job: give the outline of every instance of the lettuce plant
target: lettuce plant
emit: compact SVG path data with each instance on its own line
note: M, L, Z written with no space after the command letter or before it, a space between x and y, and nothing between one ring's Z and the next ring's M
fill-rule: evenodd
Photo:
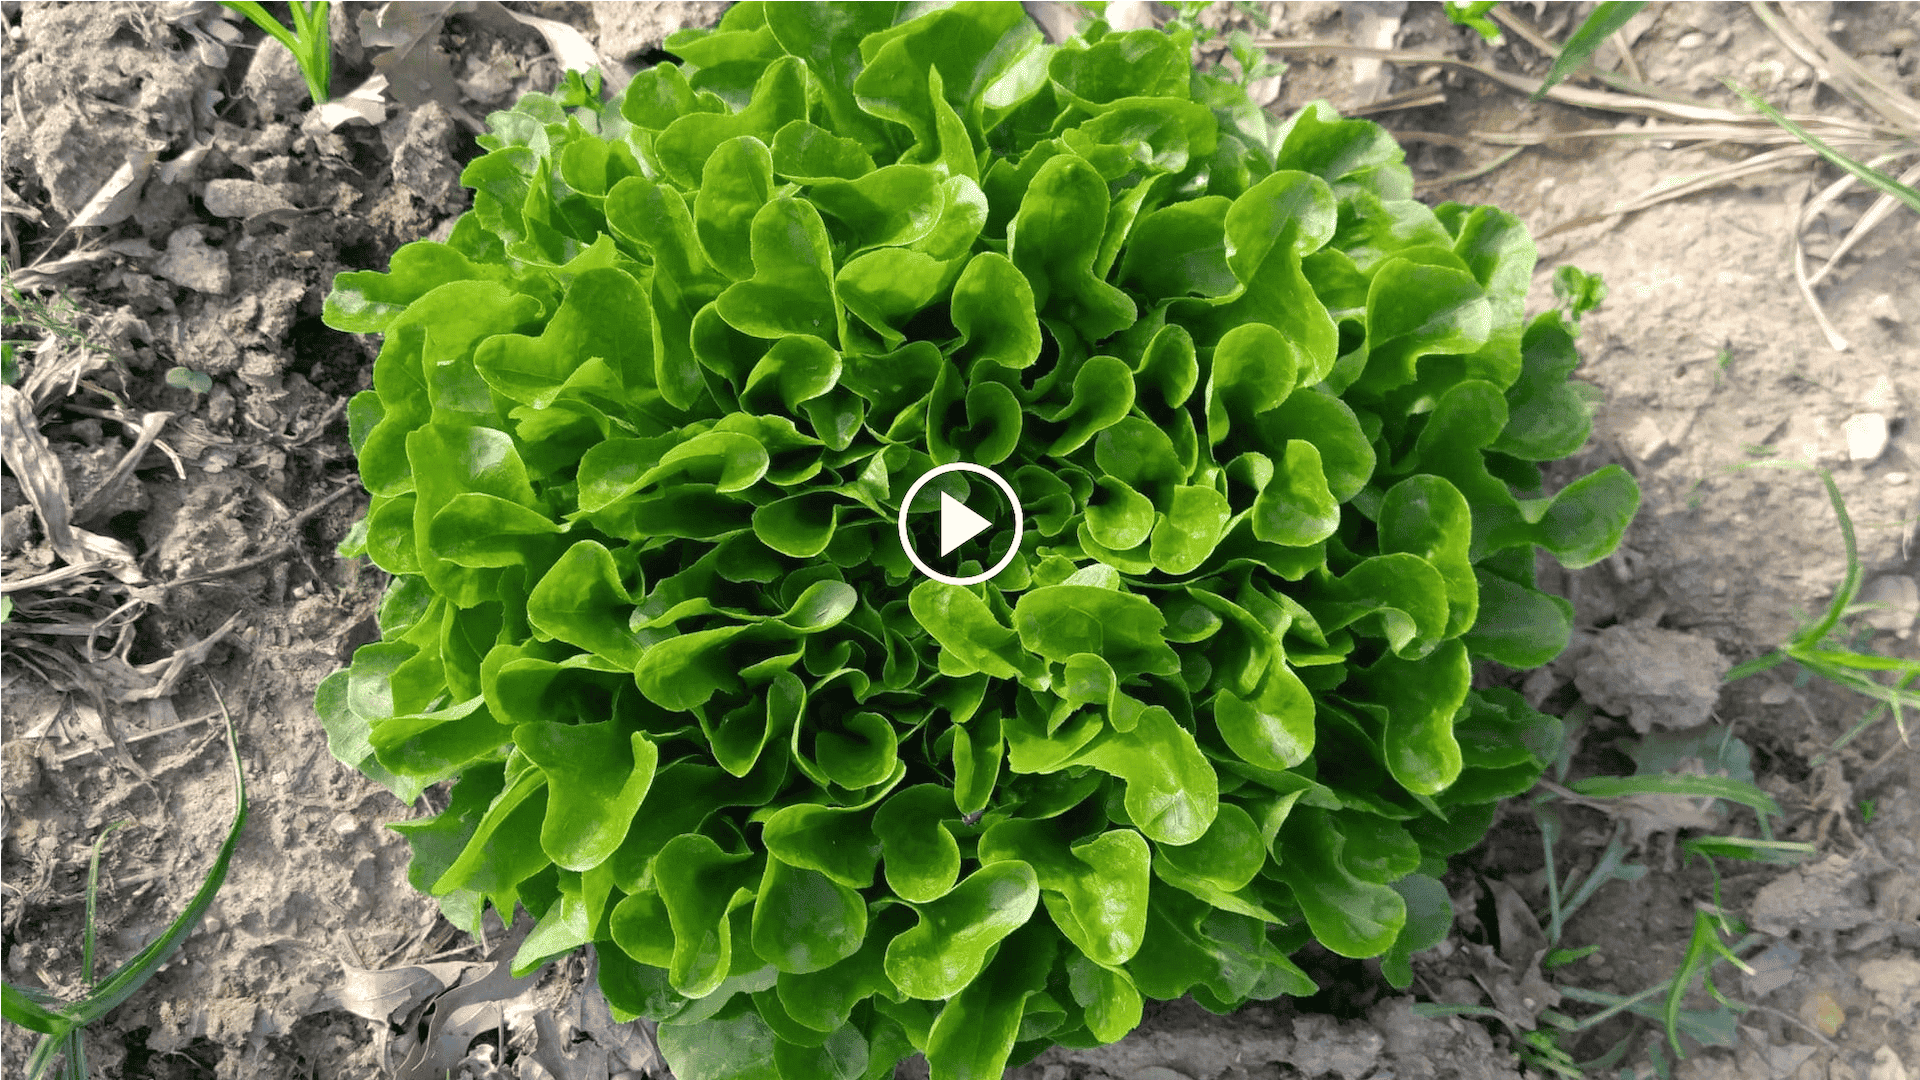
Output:
M682 1080L881 1076L917 1048L939 1078L986 1077L1051 1045L1096 1046L1131 1031L1146 999L1191 996L1213 1010L1314 988L1289 956L1311 939L1409 982L1408 955L1444 936L1450 911L1436 876L1554 756L1559 726L1506 690L1472 688L1475 657L1522 669L1552 659L1569 635L1569 604L1534 587L1536 548L1577 567L1609 553L1638 505L1632 479L1610 466L1548 494L1538 464L1571 454L1589 431L1572 338L1557 314L1522 317L1536 251L1516 218L1492 207L1422 206L1389 135L1317 104L1276 126L1228 80L1194 73L1180 37L1104 29L1049 47L1014 3L800 5L744 2L609 101L580 79L496 115L464 180L475 200L445 240L400 248L386 273L343 273L325 307L332 327L384 334L372 381L348 412L371 509L346 544L393 575L373 642L317 694L333 752L406 800L454 779L444 810L406 824L412 879L461 927L520 904L537 919L517 968L590 945L610 1004L650 1019ZM945 585L914 573L894 530L906 487L938 464L964 460L992 468L1018 490L1028 527L1013 564L978 587Z

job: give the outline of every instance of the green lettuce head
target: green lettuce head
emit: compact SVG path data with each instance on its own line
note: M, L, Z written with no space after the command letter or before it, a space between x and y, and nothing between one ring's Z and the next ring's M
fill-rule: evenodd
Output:
M689 31L612 101L578 78L496 115L463 179L475 198L446 241L407 244L384 273L341 274L325 310L336 329L384 335L372 382L348 413L371 509L345 546L395 576L378 614L382 635L318 691L332 751L406 800L452 779L445 811L396 826L412 843L411 881L470 931L487 905L534 916L517 971L588 945L616 1013L658 1020L661 1046L681 1079L879 1077L919 1049L938 1078L987 1077L1052 1045L1091 1047L1132 1031L1148 998L1192 997L1215 1011L1315 987L1287 957L1311 939L1409 983L1408 956L1445 936L1444 858L1477 842L1500 799L1528 790L1556 751L1560 727L1509 691L1471 689L1472 660L1535 667L1567 643L1571 606L1534 587L1535 548L1574 568L1606 556L1637 508L1633 481L1610 466L1547 494L1538 465L1573 453L1589 431L1572 339L1557 315L1522 317L1536 252L1516 218L1492 207L1423 206L1390 136L1317 103L1276 126L1230 82L1192 70L1187 41L1155 31L1106 32L1049 47L1015 3L813 5L748 1L712 31ZM973 587L927 579L908 560L895 525L907 487L939 464L988 466L1018 493L1026 529L1006 569Z

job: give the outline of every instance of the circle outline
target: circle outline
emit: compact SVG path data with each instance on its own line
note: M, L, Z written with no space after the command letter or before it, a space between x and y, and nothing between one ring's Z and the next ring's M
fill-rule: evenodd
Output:
M1006 569L1018 552L1024 535L1024 514L1015 492L1006 480L986 467L965 461L957 461L936 467L923 474L909 487L901 505L897 521L897 529L903 550L914 567L930 578L950 585L965 586L987 581ZM986 477L1005 495L1014 514L1014 534L1008 550L996 564L981 573L964 577L945 575L927 566L914 551L907 529L907 516L913 500L925 485L935 477L952 472L968 472Z

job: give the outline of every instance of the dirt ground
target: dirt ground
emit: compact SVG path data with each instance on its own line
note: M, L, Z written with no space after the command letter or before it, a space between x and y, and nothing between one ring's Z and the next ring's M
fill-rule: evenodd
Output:
M443 230L466 203L456 179L486 112L558 81L564 35L506 12L573 26L613 75L651 61L665 31L714 21L725 4L421 3L383 27L370 3L334 5L335 94L391 76L354 122L319 115L286 51L224 32L211 5L3 3L4 256L8 260L22 378L6 390L0 536L7 601L3 673L4 973L8 982L76 994L89 848L107 825L98 917L104 966L152 941L197 890L233 818L221 702L236 724L251 813L219 898L172 964L86 1036L94 1075L115 1078L591 1078L665 1076L643 1032L613 1024L580 956L512 981L510 928L472 942L405 880L407 846L383 823L421 815L331 757L311 700L315 684L370 639L384 575L333 550L365 507L347 442L344 401L369 383L375 342L326 329L319 304L336 272L381 267L399 244ZM1551 273L1565 263L1605 277L1609 297L1583 321L1581 377L1600 389L1593 439L1568 470L1619 461L1639 478L1643 509L1615 557L1558 581L1578 610L1574 648L1518 685L1541 706L1578 721L1573 775L1629 773L1656 755L1752 778L1781 805L1774 835L1818 848L1799 866L1720 860L1719 903L1755 935L1716 985L1743 1007L1677 1067L1680 1077L1893 1080L1920 1075L1920 759L1884 720L1821 760L1868 710L1864 699L1784 668L1721 687L1728 666L1766 652L1820 610L1844 574L1840 530L1814 473L1739 465L1793 459L1829 467L1854 520L1871 600L1856 648L1915 662L1920 562L1920 218L1898 209L1838 262L1817 293L1846 351L1834 349L1795 284L1789 245L1804 200L1839 174L1804 164L1632 213L1607 215L1618 200L1753 151L1584 137L1539 145L1470 180L1499 150L1471 133L1611 129L1640 121L1526 98L1468 73L1309 53L1263 89L1280 115L1318 97L1357 110L1425 86L1445 102L1373 112L1406 143L1425 200L1496 204L1519 215L1542 239L1533 306L1552 305ZM1156 1006L1135 1036L1096 1051L1052 1051L1011 1074L1029 1080L1516 1076L1515 1035L1549 1008L1584 1017L1593 994L1633 995L1672 977L1716 880L1704 863L1678 858L1679 831L1753 831L1750 813L1716 821L1686 802L1618 811L1561 801L1552 879L1571 890L1617 834L1644 875L1605 883L1565 926L1561 948L1597 950L1543 972L1550 875L1534 813L1518 799L1448 878L1458 917L1446 943L1415 958L1413 991L1394 994L1374 964L1303 953L1324 992L1215 1017L1187 1001ZM1857 114L1742 4L1652 4L1626 31L1646 82L1725 108L1738 105L1717 77L1739 78L1794 113ZM1438 4L1216 4L1206 22L1268 37L1441 53L1539 77L1549 62L1514 33L1498 48L1447 22ZM1871 72L1920 98L1920 11L1910 5L1805 3L1797 11ZM1618 1017L1558 1043L1581 1062L1621 1049L1604 1074L1652 1075L1658 1024ZM1832 204L1803 230L1810 260L1823 261L1873 201L1857 192ZM1518 15L1561 41L1591 5L1528 5ZM28 1033L4 1027L5 1069L24 1059ZM1687 740L1706 721L1735 741ZM1476 1015L1433 1016L1432 1004L1480 1007ZM1685 1004L1704 1019L1715 1003L1698 991Z

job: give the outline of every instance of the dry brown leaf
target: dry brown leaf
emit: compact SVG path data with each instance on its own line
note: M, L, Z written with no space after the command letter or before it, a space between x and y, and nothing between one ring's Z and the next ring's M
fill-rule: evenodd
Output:
M8 185L0 184L0 215L8 215L21 217L35 224L41 224L44 220L39 211L24 202L16 192Z
M425 1000L455 984L475 965L463 962L443 962L398 967L382 970L370 970L343 963L342 985L330 990L329 995L337 1006L346 1011L383 1025L394 1022Z
M387 114L385 95L389 84L386 75L375 75L348 93L321 104L313 110L311 122L326 131L332 131L347 123L358 121L377 126L385 121Z
M71 566L95 566L128 584L145 582L129 549L120 541L88 533L73 526L70 493L63 468L39 430L38 421L25 394L13 386L0 386L0 416L5 422L0 431L0 453L42 522L43 532L55 552Z
M454 75L449 57L440 47L438 39L446 16L473 10L470 0L430 0L416 3L389 3L359 16L360 37L365 46L389 50L374 59L375 70L387 78L390 97L411 109L435 100L476 133L484 128L464 107L464 95Z
M138 203L140 192L157 155L153 150L134 152L83 206L68 225L67 229L115 225L129 217Z
M513 11L497 1L484 6L507 16L513 20L540 33L547 43L563 70L592 71L601 69L601 58L592 43L575 28L565 23Z
M112 258L112 251L96 248L86 248L76 250L58 258L38 263L15 272L12 276L13 284L24 291L35 291L51 283L53 279L66 272Z

